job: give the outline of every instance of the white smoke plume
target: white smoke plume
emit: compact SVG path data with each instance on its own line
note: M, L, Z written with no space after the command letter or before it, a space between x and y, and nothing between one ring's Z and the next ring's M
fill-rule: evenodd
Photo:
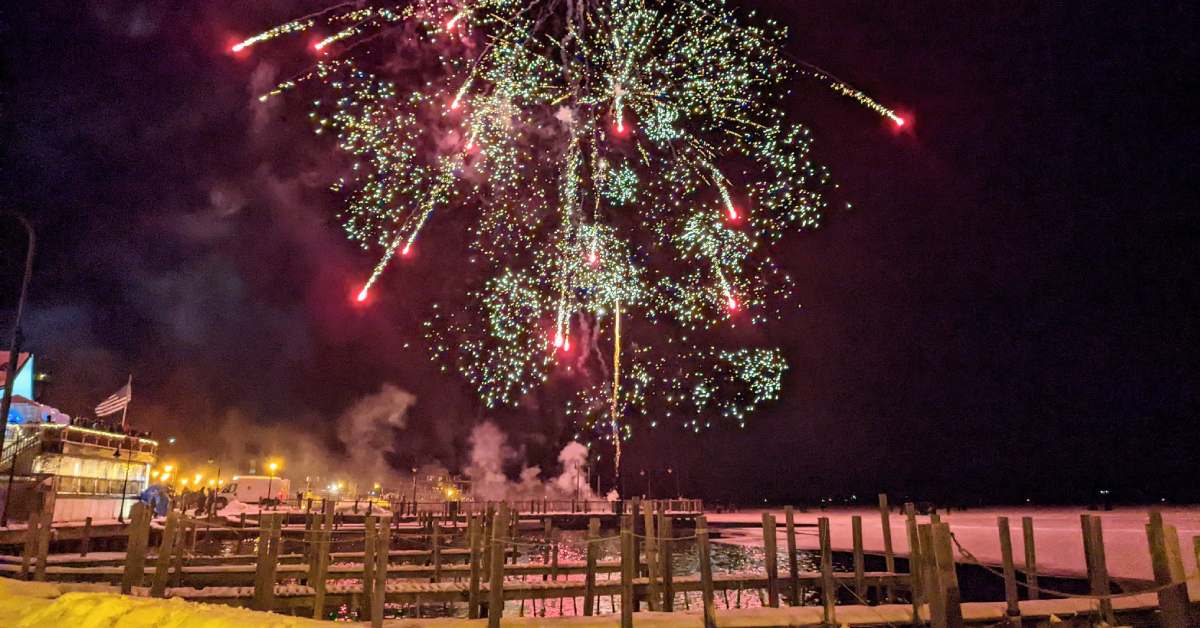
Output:
M469 456L470 462L464 473L472 482L472 492L476 500L499 500L570 499L578 495L580 499L596 499L588 484L586 474L587 448L578 442L568 442L557 457L562 470L559 475L546 481L541 479L542 469L537 466L523 466L517 481L510 481L503 468L516 459L516 451L508 445L507 435L492 421L484 421L473 428L469 438L470 452Z

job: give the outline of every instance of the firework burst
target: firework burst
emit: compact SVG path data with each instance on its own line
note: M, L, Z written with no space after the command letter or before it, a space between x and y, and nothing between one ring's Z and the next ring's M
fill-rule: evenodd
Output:
M901 126L904 119L844 82L787 59L781 50L785 30L768 20L738 20L721 1L583 0L425 0L398 6L339 5L267 30L232 47L237 52L304 31L316 35L317 62L262 96L266 99L305 89L315 132L331 134L354 162L333 187L347 199L341 216L348 237L379 256L357 299L363 301L383 273L403 259L443 212L471 211L470 226L471 252L482 270L461 307L437 306L425 324L434 355L464 375L488 407L515 403L555 376L570 380L575 390L565 408L579 422L582 439L609 438L617 448L639 419L652 427L665 420L695 431L722 419L744 427L747 415L779 394L786 363L780 350L722 338L722 329L759 324L776 317L793 287L771 251L786 233L818 226L830 175L810 158L810 130L786 117L781 105L795 76L814 78Z

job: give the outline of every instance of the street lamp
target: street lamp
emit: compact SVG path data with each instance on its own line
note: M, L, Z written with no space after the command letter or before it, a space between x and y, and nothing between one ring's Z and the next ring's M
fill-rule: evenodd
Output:
M36 241L35 233L32 226L23 215L7 210L0 210L0 214L9 215L21 223L26 232L27 244L24 273L17 303L10 339L7 379L0 402L0 452L3 452L16 373L20 346L20 323L29 282L31 277ZM14 441L14 449L4 501L4 511L0 516L0 527L7 526L9 501L17 461Z
M673 474L673 468L669 467L667 469L667 474L674 476L675 485L676 487L677 499L682 499L682 495L680 490L679 481L679 477Z
M272 494L272 484L274 475L279 465L273 461L267 464L267 466L269 473L268 489L266 499L270 499Z

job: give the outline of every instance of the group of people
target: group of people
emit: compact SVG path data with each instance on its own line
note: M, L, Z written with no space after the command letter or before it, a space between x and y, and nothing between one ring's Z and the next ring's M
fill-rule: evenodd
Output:
M130 429L119 424L99 419L91 419L79 417L71 417L68 422L68 425L80 427L141 438L150 438L152 435L150 431L143 431Z

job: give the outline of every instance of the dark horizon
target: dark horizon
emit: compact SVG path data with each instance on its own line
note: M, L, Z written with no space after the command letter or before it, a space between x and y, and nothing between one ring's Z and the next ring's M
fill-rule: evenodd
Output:
M1177 2L1143 6L867 2L829 3L760 0L733 3L789 24L788 52L833 71L912 120L900 134L865 109L812 83L796 81L793 114L815 134L814 158L830 167L851 210L830 208L822 228L787 239L786 264L797 280L802 310L764 332L782 344L790 363L781 399L750 417L746 430L721 426L698 435L670 426L643 431L628 446L627 482L638 486L643 468L668 487L667 466L680 473L683 493L713 500L780 503L854 494L872 504L878 491L935 501L1003 503L1086 503L1106 488L1116 502L1199 502L1197 369L1197 147L1195 6ZM421 320L457 269L454 223L444 223L438 245L447 255L419 255L412 272L386 275L370 308L355 308L349 296L376 258L352 247L333 218L340 198L327 190L329 146L307 130L303 106L253 107L254 91L287 71L269 56L231 57L229 40L285 20L321 3L277 1L252 7L232 2L190 3L56 2L0 10L3 159L0 205L25 213L38 229L39 249L24 327L27 346L53 376L44 400L71 414L84 413L134 375L133 425L180 438L180 457L207 459L218 427L239 422L334 440L346 409L389 384L416 395L404 429L393 434L397 470L432 461L461 468L468 429L482 417L494 418L526 461L549 469L572 428L519 412L483 413L461 377L440 371L423 350ZM6 343L24 245L15 224L0 221L0 321Z

